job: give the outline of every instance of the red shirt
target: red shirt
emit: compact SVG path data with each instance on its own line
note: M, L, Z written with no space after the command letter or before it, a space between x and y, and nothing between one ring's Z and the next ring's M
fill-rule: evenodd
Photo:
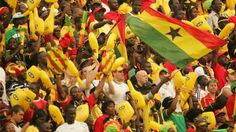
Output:
M104 120L109 116L105 114L104 114L98 118L95 123L94 128L94 132L103 132L104 128Z
M226 106L227 114L230 120L233 120L234 107L235 95L234 93L233 95L229 96L227 100Z
M213 68L215 78L218 80L218 87L220 91L225 85L226 83L226 78L225 77L227 73L226 69L224 67L217 63L218 64L212 65L212 70Z
M93 93L89 95L90 96L85 99L85 100L88 104L90 109L91 108L96 104L96 99L94 95L94 93Z
M210 97L210 96L209 92L206 96L201 99L201 104L203 108L205 108L209 106L211 104L215 102L216 97L216 95L214 99Z
M65 101L61 102L60 101L60 105L64 112L66 106L71 102L71 98L69 97L67 97Z
M33 100L32 103L36 106L37 106L38 109L44 109L47 105L47 101L43 100L44 99L40 99L38 100Z

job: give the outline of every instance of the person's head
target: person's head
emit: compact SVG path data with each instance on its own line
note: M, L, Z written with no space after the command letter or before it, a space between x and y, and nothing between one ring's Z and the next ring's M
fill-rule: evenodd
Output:
M47 121L47 117L48 115L42 110L40 109L36 111L35 112L32 118L31 123L33 125L39 126L43 123Z
M106 8L95 8L94 11L94 16L97 21L99 21L99 22L104 20L104 14L106 10L104 9Z
M216 118L216 122L219 123L225 123L226 121L225 115L226 113L222 111L218 111L218 113L215 113Z
M216 93L218 89L218 81L215 79L210 79L207 84L207 86L208 92L212 94L216 94Z
M68 104L65 108L65 119L68 124L73 124L75 120L76 114L76 110L72 104Z
M170 97L166 97L163 101L162 103L162 107L165 109L171 108L170 107L172 103L174 98Z
M179 0L170 0L169 3L169 5L172 11L174 12L179 10L180 9L180 5Z
M102 105L102 109L101 107L103 114L106 114L110 116L114 116L115 114L115 103L114 102L110 100L108 100L104 101L104 103Z
M203 87L207 86L208 78L204 75L202 75L197 78L197 83L202 87Z
M201 65L206 66L208 59L207 61L207 56L203 56L205 57L200 57L202 58L198 59L198 61Z
M38 64L42 65L47 66L47 53L43 51L41 52L39 52L37 56L37 58Z
M146 74L151 74L152 72L152 70L151 63L145 60L141 65L141 69L146 71L148 73Z
M8 50L12 50L13 51L18 48L19 44L18 39L17 38L13 38L13 37L8 40L10 41L7 41L6 45L7 43L6 47Z
M186 13L187 15L188 20L190 21L199 15L199 12L197 6L190 6L190 7L187 11Z
M191 108L193 109L189 109L186 114L186 118L188 122L192 122L193 123L195 118L204 112L202 110L197 108L198 109L194 108Z
M141 70L137 72L135 76L137 81L139 85L143 86L144 84L148 82L148 75L146 71L145 70Z
M64 1L62 2L61 2L60 6L60 10L64 12L66 12L64 13L70 16L72 15L72 12L70 3L68 1Z
M19 123L23 121L24 111L24 110L20 105L16 105L12 107L11 112L11 117L13 120L14 121L17 123Z
M81 101L83 99L84 93L77 87L75 86L71 88L70 91L70 95L72 99L72 100L77 101Z
M92 0L91 3L91 8L92 12L95 8L102 8L101 1L102 0Z
M186 11L182 10L179 10L177 14L177 19L182 20L186 20Z
M38 127L40 131L41 132L52 132L52 125L48 122L44 122Z
M113 73L114 80L121 82L124 81L124 70L122 66L119 66L121 67L118 67L118 69L111 73Z
M8 123L4 126L3 127L2 131L5 132L16 132L16 131L13 124L12 123Z
M165 68L164 68L160 70L159 73L159 78L162 79L165 77L168 77L169 75L168 70Z
M17 26L22 25L26 23L27 23L27 18L24 16L23 15L21 12L17 12L19 13L14 14L12 18L13 18L13 23L15 27L19 27Z
M9 7L1 7L0 10L0 20L4 20L3 21L7 19L10 14L10 12L8 8Z
M181 71L181 72L183 76L187 75L190 71L190 70L189 66L185 66Z
M118 10L119 6L118 1L116 0L108 0L108 4L111 11L115 11Z
M132 6L133 10L132 11L134 14L138 14L141 10L141 2L139 0L137 1L133 1Z
M229 58L225 55L227 54L221 54L223 55L219 55L217 60L220 65L226 67L228 65L229 61Z
M211 4L211 9L217 13L219 13L220 12L222 7L222 3L221 0L213 0Z

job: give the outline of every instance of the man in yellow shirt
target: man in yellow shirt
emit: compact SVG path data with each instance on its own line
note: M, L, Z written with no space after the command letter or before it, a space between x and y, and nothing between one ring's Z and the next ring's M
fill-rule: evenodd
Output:
M104 14L106 10L104 9L106 8L95 8L94 12L95 20L95 21L90 24L90 31L94 33L96 36L97 37L102 33L108 34L107 33L110 31L111 27L112 23L113 25L112 21L108 21L104 20Z

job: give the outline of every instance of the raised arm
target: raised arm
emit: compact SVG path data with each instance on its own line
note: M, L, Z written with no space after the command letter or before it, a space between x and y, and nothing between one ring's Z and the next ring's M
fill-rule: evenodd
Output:
M169 115L174 112L176 110L176 106L178 102L179 98L180 90L178 90L180 89L176 90L176 95L172 103L171 102L171 106L167 109L167 116L171 116Z

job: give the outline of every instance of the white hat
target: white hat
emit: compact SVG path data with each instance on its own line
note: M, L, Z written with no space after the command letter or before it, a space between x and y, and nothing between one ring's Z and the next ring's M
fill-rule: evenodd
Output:
M14 19L19 18L23 18L25 16L20 12L18 12L14 14L12 18Z

